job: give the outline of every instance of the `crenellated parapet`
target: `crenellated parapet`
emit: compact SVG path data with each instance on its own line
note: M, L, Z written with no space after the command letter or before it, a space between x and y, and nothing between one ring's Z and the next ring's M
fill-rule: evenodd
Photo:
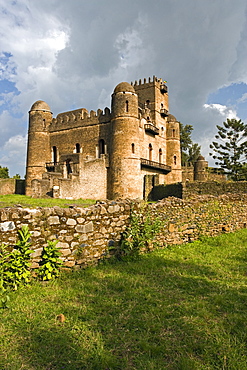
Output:
M153 78L149 77L148 79L144 78L142 82L142 79L139 79L139 81L135 80L134 82L131 82L131 85L135 88L140 86L143 87L152 86L156 83L161 85L165 85L165 83L161 78L157 78L156 76L151 77Z
M72 128L100 124L106 123L110 121L111 115L110 109L106 107L103 112L100 108L96 112L92 110L89 113L88 110L84 108L78 109L71 111L60 113L53 119L49 128L50 131L55 131L68 128Z

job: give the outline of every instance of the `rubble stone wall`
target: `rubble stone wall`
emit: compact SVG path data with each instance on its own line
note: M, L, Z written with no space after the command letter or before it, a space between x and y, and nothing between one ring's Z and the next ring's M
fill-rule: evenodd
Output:
M18 207L0 209L0 243L5 243L10 246L15 244L18 239L18 231L24 224L28 226L31 233L31 240L33 252L32 257L32 267L37 268L42 250L48 240L58 240L57 246L61 249L64 266L74 268L85 267L108 255L109 247L117 246L122 234L129 222L131 210L145 214L149 213L153 217L159 217L162 222L161 230L155 241L162 247L171 244L180 244L190 242L197 239L201 236L214 236L224 232L232 232L238 229L247 227L247 194L230 194L217 197L206 195L184 200L172 197L158 202L146 205L142 202L126 200L122 201L101 201L87 208L78 207L68 208L58 208L60 207L30 209Z
M192 195L197 195L210 194L218 196L220 195L232 193L230 194L236 194L243 193L247 194L247 181L240 181L236 182L230 181L208 181L204 182L198 181L194 181L196 182L187 182L183 184L183 191L182 189L183 194L182 197L185 198L189 197Z

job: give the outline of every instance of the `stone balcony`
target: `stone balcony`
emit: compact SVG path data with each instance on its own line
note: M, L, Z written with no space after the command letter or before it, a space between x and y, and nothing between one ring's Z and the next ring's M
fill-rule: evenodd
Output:
M161 116L164 117L168 116L168 110L164 108L161 108L160 111Z
M159 128L154 125L150 122L146 124L144 124L144 127L145 131L150 133L154 135L158 135L159 133Z
M143 168L147 168L157 170L165 174L171 172L171 166L169 166L165 164L153 161L147 159L141 158L141 167Z
M168 90L166 85L163 83L162 85L161 83L160 89L162 94L165 93L167 93Z

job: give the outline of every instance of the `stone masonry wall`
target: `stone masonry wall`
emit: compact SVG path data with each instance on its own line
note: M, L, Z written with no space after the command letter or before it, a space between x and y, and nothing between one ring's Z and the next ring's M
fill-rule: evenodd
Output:
M161 247L170 244L180 244L190 242L203 235L213 236L225 232L230 232L247 227L247 194L216 196L197 196L193 198L184 200L171 197L155 203L147 205L141 202L128 200L115 202L111 201L99 202L87 208L75 207L66 209L57 207L49 208L28 209L19 207L0 209L0 242L13 245L17 242L17 231L24 224L28 225L31 235L32 249L34 250L32 267L37 268L43 246L47 240L59 240L57 245L61 250L65 267L85 267L108 255L108 248L116 246L120 239L122 233L128 224L131 209L144 214L150 213L151 217L159 217L162 222L162 228L156 240Z
M183 184L183 193L182 197L185 198L189 197L194 194L194 195L199 194L197 195L210 194L215 195L220 196L218 195L233 193L231 194L236 194L243 193L247 194L247 181L241 181L236 182L230 181L220 181L222 182L214 181L208 181L204 182L196 181L194 182L187 182Z
M25 180L9 178L7 179L0 179L0 195L15 194L24 194L25 192Z

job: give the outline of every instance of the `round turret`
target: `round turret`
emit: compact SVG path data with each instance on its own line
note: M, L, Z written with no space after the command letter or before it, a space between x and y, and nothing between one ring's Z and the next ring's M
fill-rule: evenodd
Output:
M51 153L49 141L49 126L52 121L52 113L50 108L48 104L41 100L37 100L31 107L29 114L28 144L27 152L26 177L26 195L32 195L31 183L32 179L42 180L42 176L45 171L44 162L51 162Z
M180 182L181 180L181 164L180 141L180 130L179 123L177 120L173 115L169 114L167 118L167 126L166 130L167 140L167 163L170 167L171 165L172 170L167 176L167 177L171 183L174 182Z
M172 115L170 113L167 118L167 138L170 139L176 139L180 140L179 123L175 117L175 116Z
M208 163L202 155L199 155L195 163L194 164L194 180L199 181L206 181L208 176L208 172L207 171L208 167Z
M50 112L51 114L51 110L48 104L45 102L41 100L39 100L35 102L32 106L30 110L31 111L37 111Z
M170 122L177 122L177 121L176 117L170 114L167 116L167 121Z
M140 185L141 180L139 175L140 171L139 152L140 148L139 141L138 99L133 86L126 82L122 82L116 86L112 95L112 130L110 154L110 167L108 173L108 182L109 186L108 197L110 199L116 199L120 197L131 198L140 198L142 195L142 188L140 193Z
M135 93L135 90L133 86L127 82L122 82L120 83L116 86L114 90L114 94L121 92L123 93L126 92Z
M121 82L116 86L112 95L112 116L115 117L138 117L138 97L133 86L126 82Z

